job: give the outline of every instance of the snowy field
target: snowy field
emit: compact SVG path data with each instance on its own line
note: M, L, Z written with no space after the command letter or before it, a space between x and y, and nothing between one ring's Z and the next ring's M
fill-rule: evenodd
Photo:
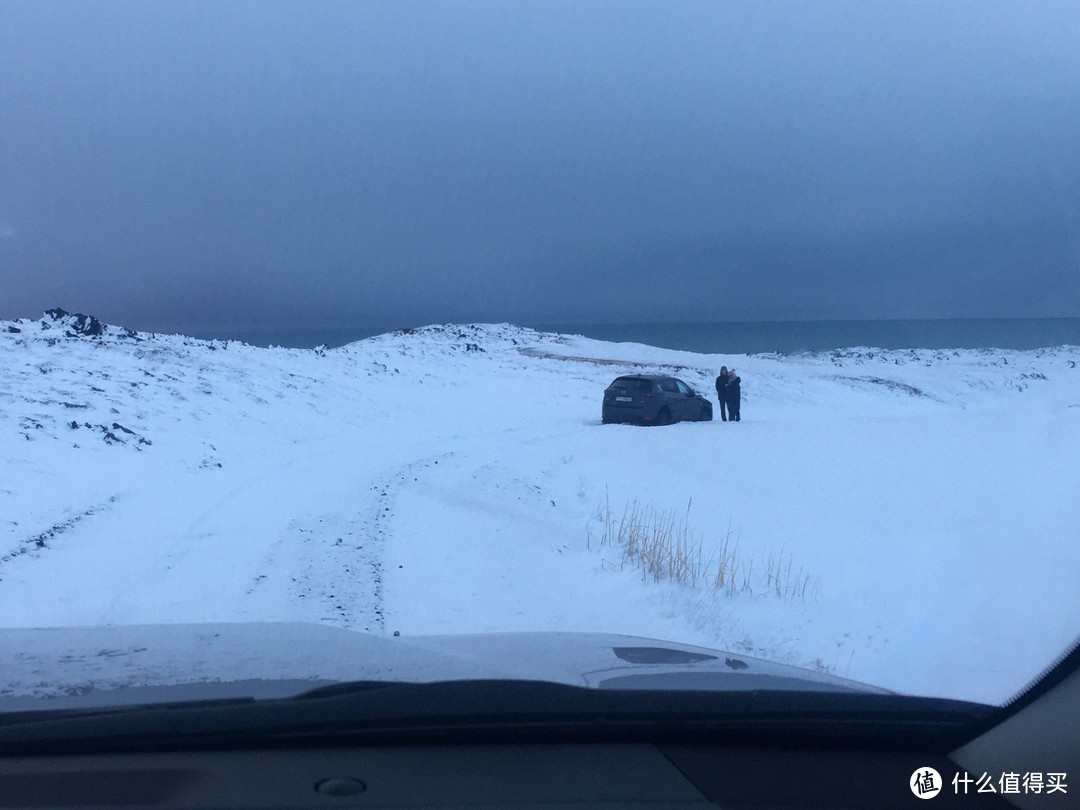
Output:
M100 337L81 334L73 317L0 322L0 626L27 627L226 621L309 621L383 634L405 635L526 630L608 631L716 647L826 671L903 692L1001 702L1038 673L1080 633L1080 347L1025 352L857 349L792 357L705 355L541 333L506 325L425 327L323 351L260 348L106 328ZM713 399L712 381L720 365L734 366L744 381L742 423L684 423L656 429L600 425L600 393L622 372L672 372ZM632 508L672 514L701 553L702 572L693 582L659 581L602 536ZM737 570L734 588L716 588L714 572L723 558Z

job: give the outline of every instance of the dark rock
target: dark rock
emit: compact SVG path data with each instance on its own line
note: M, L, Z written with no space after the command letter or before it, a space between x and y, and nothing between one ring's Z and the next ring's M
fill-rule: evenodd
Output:
M10 333L21 333L21 329L17 327L9 325L6 331Z
M116 422L112 423L112 430L119 430L124 432L130 435L135 435L135 432Z
M68 318L74 319L70 325L76 334L87 336L101 336L104 332L103 324L95 317L79 313L69 313L58 307L46 311L45 314L51 317L55 322Z

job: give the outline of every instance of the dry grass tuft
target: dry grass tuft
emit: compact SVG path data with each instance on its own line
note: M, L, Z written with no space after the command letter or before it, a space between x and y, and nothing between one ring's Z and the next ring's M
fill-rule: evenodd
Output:
M754 560L739 553L739 534L733 534L730 522L713 558L704 558L702 538L691 531L689 521L692 498L681 515L673 509L660 510L639 504L636 500L625 505L617 521L607 498L601 512L603 528L599 541L600 548L622 548L621 568L630 565L641 568L643 579L651 578L655 582L668 581L692 587L709 587L732 597L741 593L764 596L771 595L786 599L816 598L819 593L818 581L800 566L796 569L792 555L782 549L779 555L768 554L764 565L758 565L758 572L764 570L764 576L754 580ZM593 538L591 532L587 535L587 547L592 548Z

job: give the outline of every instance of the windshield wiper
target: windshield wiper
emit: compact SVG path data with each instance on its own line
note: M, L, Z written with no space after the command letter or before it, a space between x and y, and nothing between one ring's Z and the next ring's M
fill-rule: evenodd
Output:
M406 682L396 681L374 680L356 680L324 685L302 692L288 699L293 700L319 699L359 693L401 685Z
M479 680L420 683L364 681L320 687L295 697L269 700L234 700L127 707L113 711L39 713L8 715L0 729L0 753L160 750L230 746L318 745L435 740L540 739L579 737L620 740L669 738L706 740L800 737L819 743L859 740L870 746L883 736L946 752L970 738L972 730L1000 709L962 701L877 694L746 690L728 692L636 689L606 690L535 681Z

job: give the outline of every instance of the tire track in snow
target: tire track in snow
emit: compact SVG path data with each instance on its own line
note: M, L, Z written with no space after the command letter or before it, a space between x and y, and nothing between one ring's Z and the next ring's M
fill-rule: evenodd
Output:
M112 495L106 500L91 506L63 521L54 524L49 528L23 540L8 552L0 556L0 567L17 558L35 551L48 548L51 541L69 531L86 518L90 517L110 508L117 501L118 495Z
M307 620L373 633L385 633L385 558L387 543L391 536L397 497L402 487L416 480L417 473L451 457L451 452L414 460L374 478L369 485L370 504L362 513L350 516L344 511L316 512L290 521L283 534L246 588L245 595L258 599L260 592L287 578L287 599Z
M380 632L385 632L385 551L392 532L391 525L395 515L394 508L401 486L407 486L411 478L415 482L417 478L415 474L453 456L453 452L446 452L439 455L409 462L372 484L371 491L376 493L374 504L366 522L367 536L375 547L371 558L372 578L374 585L376 624Z

